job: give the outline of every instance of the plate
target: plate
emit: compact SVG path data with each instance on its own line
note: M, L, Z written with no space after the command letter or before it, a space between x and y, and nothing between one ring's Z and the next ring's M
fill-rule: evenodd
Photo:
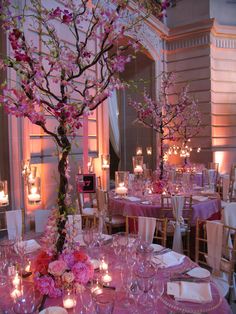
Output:
M196 278L206 278L210 276L210 272L208 270L201 267L196 267L194 268L188 272L186 273L190 276Z
M165 291L161 298L162 302L172 311L173 311L190 314L188 313L207 313L216 309L220 306L222 302L222 298L219 293L218 289L215 284L211 281L211 287L212 301L207 303L196 303L192 302L180 301L175 300L173 296L167 294L166 288L166 284L165 287ZM218 312L216 313L220 313L222 312Z
M57 306L51 306L53 307L49 307L39 312L39 314L68 314L68 313L64 308Z

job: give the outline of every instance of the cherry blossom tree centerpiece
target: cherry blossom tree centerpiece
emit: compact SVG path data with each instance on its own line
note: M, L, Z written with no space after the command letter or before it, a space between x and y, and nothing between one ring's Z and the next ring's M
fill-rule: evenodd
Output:
M8 40L10 44L10 52L8 56L0 60L0 68L10 68L16 72L18 79L15 87L3 86L0 101L8 114L29 119L32 123L42 128L44 132L51 136L57 144L60 150L58 169L59 173L58 206L59 213L57 221L58 236L56 242L56 249L58 253L62 252L65 239L65 228L68 205L68 156L72 147L71 138L81 126L80 116L88 115L107 99L114 89L123 88L124 84L119 79L117 74L123 71L126 65L131 59L131 55L127 54L127 49L132 45L136 50L138 41L134 38L130 40L122 40L132 28L132 33L149 14L148 9L136 4L136 10L129 10L129 0L106 0L102 1L76 0L60 0L60 6L50 7L52 2L37 0L32 0L22 8L14 7L14 1L2 0L1 13L2 28L6 31ZM46 115L54 118L58 122L55 130L50 129L47 122ZM29 36L29 29L39 36L39 43ZM69 41L60 39L62 33L67 34ZM95 68L97 75L93 75Z
M134 100L130 101L130 105L137 111L137 120L147 127L151 127L159 136L159 179L162 180L164 175L164 142L168 140L169 141L184 139L185 142L191 137L195 136L199 131L200 118L196 103L188 93L188 86L184 86L182 90L178 93L176 92L175 83L175 73L162 73L160 91L157 92L157 100L153 100L144 90L142 102Z

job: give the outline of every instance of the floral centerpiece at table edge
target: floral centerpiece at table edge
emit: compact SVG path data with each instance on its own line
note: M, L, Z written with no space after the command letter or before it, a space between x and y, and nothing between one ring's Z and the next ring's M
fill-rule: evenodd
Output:
M69 208L71 207L68 188L68 157L72 147L71 138L81 126L80 117L84 115L88 115L110 96L112 91L125 86L115 75L123 71L127 63L131 60L131 56L123 53L130 47L137 49L138 41L134 39L126 44L118 45L112 54L107 53L114 47L114 43L122 39L130 29L134 28L151 13L147 11L147 15L143 14L143 5L136 7L142 14L131 12L128 17L128 10L129 0L111 0L105 6L93 5L89 0L82 0L78 2L71 0L62 0L62 7L58 7L49 9L43 6L42 1L38 0L33 0L29 3L34 7L28 16L26 5L20 14L19 9L9 0L3 0L0 10L0 16L2 23L2 27L7 33L11 48L11 54L4 59L0 60L0 69L12 68L20 78L20 83L15 87L2 86L3 93L0 97L0 101L8 114L18 117L26 117L34 124L42 128L44 132L53 138L60 150L60 157L58 165L58 169L60 180L58 192L58 209L56 249L57 255L62 253L65 240L65 226ZM70 32L74 41L75 50L61 40L53 23L54 21L58 22ZM42 39L42 45L36 46L30 40L24 29L24 24L30 15L30 25ZM48 126L46 119L46 114L56 119L58 123L56 130L51 130ZM89 71L96 65L101 66L100 77L94 79ZM99 43L97 53L93 54L89 46L91 39L96 39ZM79 33L79 25L85 22L89 24L82 41ZM49 54L43 54L42 46L49 50ZM83 78L83 84L78 86L77 81ZM59 94L52 89L56 83ZM168 1L164 1L165 6Z
M77 226L72 222L66 221L66 236L63 252L58 254L56 250L55 243L57 235L57 228L58 212L57 208L54 208L49 217L45 230L44 235L41 240L41 244L42 248L34 260L32 266L35 285L36 288L42 295L52 297L52 298L61 296L64 289L72 289L76 292L80 292L87 283L93 278L94 270L93 265L88 255L81 251L80 250L79 243L75 243L74 238L78 233Z

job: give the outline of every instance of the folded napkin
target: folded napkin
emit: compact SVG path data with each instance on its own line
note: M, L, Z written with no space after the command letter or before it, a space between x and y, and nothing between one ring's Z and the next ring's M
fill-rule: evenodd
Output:
M185 256L176 252L172 251L170 251L160 255L154 256L153 259L154 262L158 262L160 264L165 268L175 266L181 264L184 260Z
M176 300L181 301L185 301L197 303L205 303L210 302L212 301L212 297L210 284L209 282L199 283L179 281L180 282L168 282L167 285L167 294L169 295L173 295L175 299Z
M192 196L192 198L193 200L201 202L204 201L208 200L208 197L197 195L196 195Z
M140 201L140 198L138 198L134 196L127 196L126 199L132 202L136 202Z
M15 247L15 251L18 252L18 246L22 246L23 249L24 247L24 252L27 254L34 252L41 248L40 244L35 240L33 239L30 240L22 241L18 243L16 243L14 247Z

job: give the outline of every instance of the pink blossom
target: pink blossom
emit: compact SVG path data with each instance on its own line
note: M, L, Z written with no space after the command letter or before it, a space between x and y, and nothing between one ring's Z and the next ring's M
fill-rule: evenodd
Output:
M80 262L78 262L72 267L72 271L75 277L75 280L81 284L87 284L87 282L91 279L92 279L94 271L92 264L88 262L84 263Z
M60 276L64 273L68 266L67 265L63 260L56 260L52 262L51 262L48 267L48 272L53 275L56 276Z

